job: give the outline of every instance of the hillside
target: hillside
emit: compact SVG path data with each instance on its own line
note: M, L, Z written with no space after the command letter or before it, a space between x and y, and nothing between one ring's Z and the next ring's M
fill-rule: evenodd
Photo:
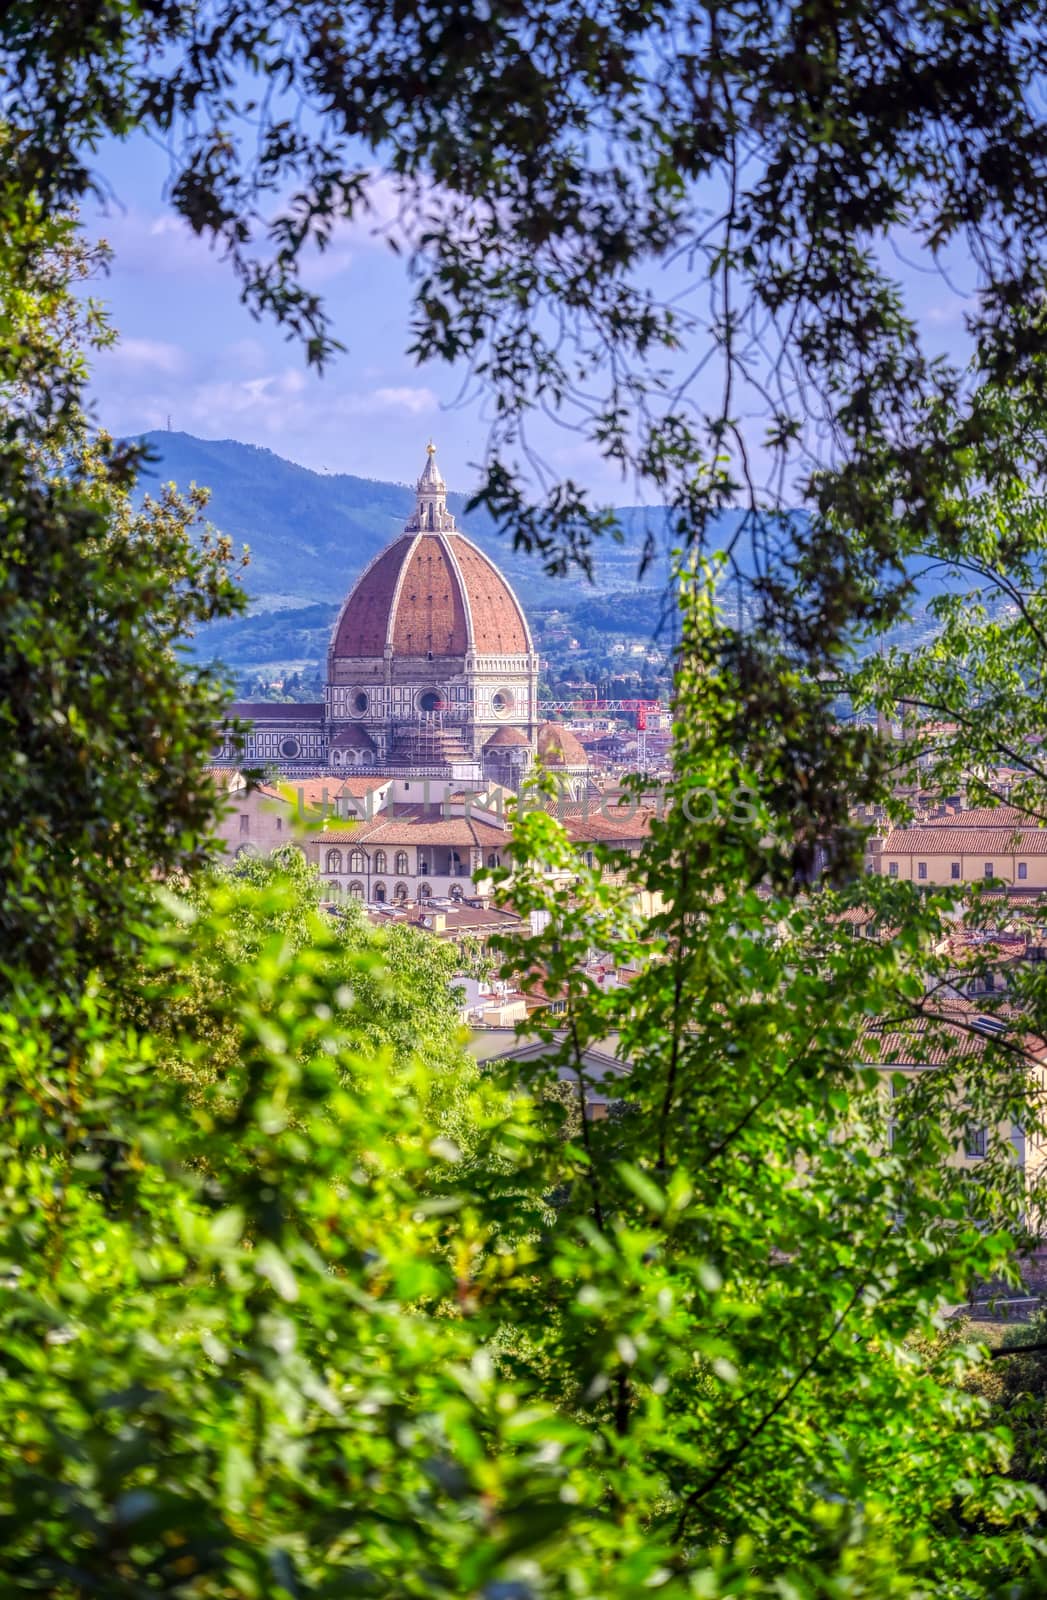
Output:
M268 450L231 440L204 440L181 432L154 432L143 436L157 460L142 473L143 492L171 478L183 488L194 482L211 489L209 517L238 546L249 546L250 562L244 579L252 603L248 616L203 630L194 643L195 653L224 661L240 679L282 677L290 670L312 677L319 671L338 606L366 565L400 531L414 504L414 487L342 474L315 473ZM482 511L465 515L466 495L451 492L447 502L466 533L498 563L520 595L535 625L537 642L553 668L594 681L612 669L610 636L665 642L665 564L648 573L643 588L635 582L645 531L665 518L658 508L621 508L622 544L606 541L597 550L595 584L577 575L562 580L545 577L538 559L515 552ZM545 637L542 612L560 611L568 635L580 635L581 646ZM728 513L719 531L723 542L736 523ZM917 585L933 593L938 581Z
M154 432L142 436L158 459L143 475L145 488L171 478L183 488L193 481L211 489L210 519L237 544L250 546L251 561L245 580L256 609L272 610L338 603L366 565L401 529L414 504L414 487L340 474L317 473L286 460L271 451L231 440L207 441L180 432ZM482 511L465 516L466 495L452 492L447 501L462 528L533 600L562 601L566 592L588 589L581 578L561 581L545 578L536 559L515 553ZM619 590L635 583L644 525L661 513L632 510L622 513L629 537L624 547L608 543L598 556L598 588Z

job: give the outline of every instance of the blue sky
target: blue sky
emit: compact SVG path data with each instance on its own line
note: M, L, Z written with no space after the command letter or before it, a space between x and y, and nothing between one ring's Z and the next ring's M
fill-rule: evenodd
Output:
M89 199L82 216L90 233L107 238L116 253L111 273L91 286L106 303L121 334L120 346L98 358L93 386L97 420L120 435L168 426L206 438L233 438L265 447L314 469L408 482L416 476L430 433L438 444L442 468L452 486L469 489L487 440L482 407L476 400L460 402L463 373L436 364L420 370L407 356L409 296L404 266L366 224L342 231L332 249L308 268L308 281L322 292L333 315L335 335L348 347L321 377L307 368L299 348L270 323L256 321L240 303L232 270L176 219L162 197L168 157L159 147L142 137L104 150L98 161L115 194L106 211ZM934 348L953 355L962 343L964 262L952 262L952 283L899 260L896 267ZM536 439L555 473L574 476L602 496L619 503L635 501L636 493L576 434L544 426Z
M176 219L162 197L168 158L145 138L104 151L99 163L115 194L109 205L86 200L81 214L89 234L106 239L115 252L111 270L89 287L105 303L120 334L118 347L97 357L92 392L98 422L120 435L167 426L207 438L233 438L266 447L314 469L402 481L417 477L430 433L437 440L444 473L456 485L467 484L483 454L486 431L478 406L455 406L462 376L445 367L421 371L407 358L409 298L403 266L366 226L343 233L332 248L309 266L307 277L329 304L336 336L347 348L321 376L307 368L299 346L268 321L258 321L242 306L232 268Z

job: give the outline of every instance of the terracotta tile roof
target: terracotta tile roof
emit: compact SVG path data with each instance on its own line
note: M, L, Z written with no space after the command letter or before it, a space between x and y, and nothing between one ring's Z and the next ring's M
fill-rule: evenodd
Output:
M226 709L226 716L246 721L299 723L303 721L319 721L323 719L324 707L322 702L304 703L262 702L258 703L232 702Z
M447 539L469 596L475 649L481 653L519 655L531 653L531 638L524 614L509 585L493 563L475 546L460 534L448 534Z
M967 967L991 962L995 965L1018 962L1025 958L1028 946L1028 940L1025 934L993 931L983 935L972 931L965 931L948 939L948 953L960 966Z
M1032 825L1026 814L1016 807L1002 805L998 807L981 807L964 810L944 809L943 813L913 826L922 830L928 827L940 827L955 828L972 827L1007 828L1012 830L1016 827Z
M471 647L480 653L517 655L531 652L530 636L522 609L497 567L462 535L449 532L405 533L384 550L365 570L345 602L333 634L332 653L338 657L382 657L388 640L396 654L408 656L463 657Z
M1042 1061L1047 1054L1047 1043L1021 1031L1021 1018L1011 1008L1003 1007L989 1011L975 1002L952 1001L945 1005L929 1005L927 1015L920 1015L901 1025L889 1019L883 1022L871 1021L864 1031L866 1037L878 1041L877 1055L866 1058L868 1064L884 1067L894 1066L931 1067L944 1064L956 1056L982 1055L995 1038L1003 1039L1012 1049L1022 1050L1029 1060ZM941 1039L942 1032L946 1035L948 1043Z
M333 810L339 797L362 799L393 782L390 777L342 777L334 775L328 777L299 779L292 776L278 785L258 785L258 792L297 805L301 795L301 803L308 808L321 807L325 799Z
M525 735L517 728L507 726L498 728L495 732L486 742L485 749L515 746L526 746L528 741Z
M390 611L401 566L413 541L411 536L403 535L386 548L367 568L348 596L336 625L332 649L335 656L382 656L385 648Z
M928 825L891 833L884 842L881 855L901 854L919 856L938 856L983 855L986 861L995 855L1047 855L1047 828L1039 829L1005 827L997 828Z
M562 724L547 722L539 727L537 733L537 749L540 758L546 766L584 767L588 765L588 755L571 730Z
M650 810L638 812L630 817L624 809L621 818L594 811L587 817L568 817L564 819L564 826L569 838L578 842L632 842L649 837L651 823L654 813Z
M413 656L464 656L468 649L468 630L460 583L444 539L436 535L421 535L415 540L407 560L402 566L392 628L392 643L395 654Z
M352 842L370 846L409 845L488 846L504 849L510 842L508 832L493 825L464 818L454 818L430 821L407 819L390 819L380 815L369 821L364 820L349 829L327 828L320 837L323 843Z

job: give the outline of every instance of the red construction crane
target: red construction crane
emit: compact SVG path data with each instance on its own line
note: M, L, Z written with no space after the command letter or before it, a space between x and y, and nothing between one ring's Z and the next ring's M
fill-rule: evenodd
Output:
M568 712L579 713L631 711L637 714L636 728L646 728L648 712L660 712L663 706L659 700L647 700L635 698L603 699L594 698L556 701L549 700L541 701L538 708L540 712Z

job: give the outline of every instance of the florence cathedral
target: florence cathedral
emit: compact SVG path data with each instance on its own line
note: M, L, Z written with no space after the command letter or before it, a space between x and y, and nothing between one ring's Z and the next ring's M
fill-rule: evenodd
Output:
M343 603L328 648L324 702L315 704L235 703L229 713L250 727L238 748L224 730L217 759L278 768L286 775L345 774L355 769L518 786L538 749L540 731L537 700L538 662L526 616L510 585L491 560L458 530L446 502L446 488L431 445L416 490L416 505L403 530L366 568Z

